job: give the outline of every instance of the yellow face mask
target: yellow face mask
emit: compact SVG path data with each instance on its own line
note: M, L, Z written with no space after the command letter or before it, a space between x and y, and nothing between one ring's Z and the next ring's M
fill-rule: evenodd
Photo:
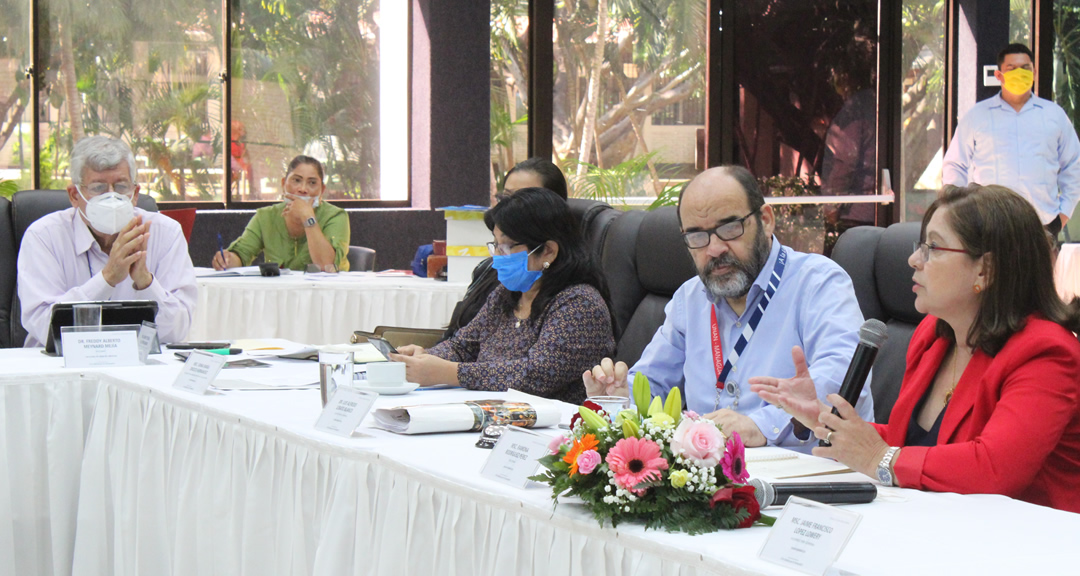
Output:
M1025 94L1032 89L1033 83L1033 72L1023 68L1017 68L1003 73L1004 80L1003 85L1004 89L1015 95L1021 95Z

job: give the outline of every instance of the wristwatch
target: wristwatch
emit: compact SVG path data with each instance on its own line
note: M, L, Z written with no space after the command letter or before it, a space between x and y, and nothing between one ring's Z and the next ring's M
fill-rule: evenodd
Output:
M309 228L314 226L318 223L315 217L310 217L306 220L305 220L303 224L305 228Z
M890 447L882 458L877 467L877 478L882 485L887 486L895 486L891 463L895 455L900 449L899 447Z

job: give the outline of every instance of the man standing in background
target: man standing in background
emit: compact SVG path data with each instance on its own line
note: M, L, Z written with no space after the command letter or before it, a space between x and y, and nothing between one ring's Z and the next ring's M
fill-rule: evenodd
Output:
M960 121L944 159L942 185L965 186L970 183L993 184L1008 187L1026 198L1035 208L1047 230L1056 238L1080 199L1080 141L1070 120L1061 107L1032 93L1034 78L1033 55L1023 44L1009 44L999 54L996 76L1003 88L998 95L979 102Z

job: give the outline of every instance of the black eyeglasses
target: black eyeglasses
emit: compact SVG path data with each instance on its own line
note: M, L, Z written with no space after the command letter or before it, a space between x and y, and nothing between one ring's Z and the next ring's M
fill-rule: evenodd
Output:
M929 261L930 256L932 251L938 251L959 253L970 254L967 250L942 247L932 243L918 242L913 242L913 252L918 252L924 262Z
M684 242L688 248L693 249L705 248L709 245L712 235L716 235L721 241L729 241L734 240L742 236L745 231L744 221L759 212L760 207L745 216L722 224L710 230L698 230L683 233Z
M486 245L489 251L490 255L494 256L497 255L509 255L512 249L523 244L524 243L502 244L498 244L494 242L488 242Z

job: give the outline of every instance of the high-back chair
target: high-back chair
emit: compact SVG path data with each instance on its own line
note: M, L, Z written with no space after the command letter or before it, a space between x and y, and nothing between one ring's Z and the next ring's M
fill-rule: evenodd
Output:
M907 348L916 327L924 316L914 308L915 295L912 291L912 269L907 262L920 233L920 222L907 222L892 225L887 228L866 226L849 229L838 239L831 256L851 277L861 310L866 319L875 318L886 324L889 338L879 351L874 365L870 384L874 402L875 420L879 423L886 423L898 395L906 364Z

